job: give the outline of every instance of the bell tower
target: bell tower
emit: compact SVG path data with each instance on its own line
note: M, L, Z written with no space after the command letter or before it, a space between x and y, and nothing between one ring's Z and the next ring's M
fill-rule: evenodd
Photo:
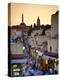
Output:
M40 27L40 22L39 15L37 21L37 26Z
M24 16L22 12L22 24L24 21Z
M40 20L38 15L37 22L37 29L40 29Z

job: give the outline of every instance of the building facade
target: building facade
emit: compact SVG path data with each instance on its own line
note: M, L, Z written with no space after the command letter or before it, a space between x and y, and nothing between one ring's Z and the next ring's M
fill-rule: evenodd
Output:
M58 10L56 13L51 16L51 35L52 37L58 35L58 12L59 14Z

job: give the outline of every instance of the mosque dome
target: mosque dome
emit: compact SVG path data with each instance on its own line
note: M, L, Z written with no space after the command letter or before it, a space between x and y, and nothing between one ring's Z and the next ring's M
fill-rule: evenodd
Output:
M25 23L21 23L20 26L21 27L23 27L27 25Z

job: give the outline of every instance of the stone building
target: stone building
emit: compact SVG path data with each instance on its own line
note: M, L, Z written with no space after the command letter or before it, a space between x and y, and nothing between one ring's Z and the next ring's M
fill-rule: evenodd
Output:
M52 37L58 35L58 12L59 14L58 10L56 13L51 16L51 35Z

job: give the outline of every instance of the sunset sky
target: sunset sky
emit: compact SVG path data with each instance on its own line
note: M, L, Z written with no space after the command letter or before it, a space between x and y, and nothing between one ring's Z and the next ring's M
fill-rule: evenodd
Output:
M51 24L51 15L55 13L58 9L58 6L54 5L49 5L35 4L29 4L15 3L11 3L11 8L9 11L8 9L9 13L11 9L11 13L10 12L11 16L9 18L11 17L11 21L10 19L11 23L7 25L12 25L10 26L15 25L19 25L20 24L22 19L21 20L22 16L22 12L24 15L24 21L26 24L27 25L31 25L32 23L32 25L37 22L37 18L39 15L40 21L40 23L43 24ZM8 15L9 15L9 14L8 13Z

